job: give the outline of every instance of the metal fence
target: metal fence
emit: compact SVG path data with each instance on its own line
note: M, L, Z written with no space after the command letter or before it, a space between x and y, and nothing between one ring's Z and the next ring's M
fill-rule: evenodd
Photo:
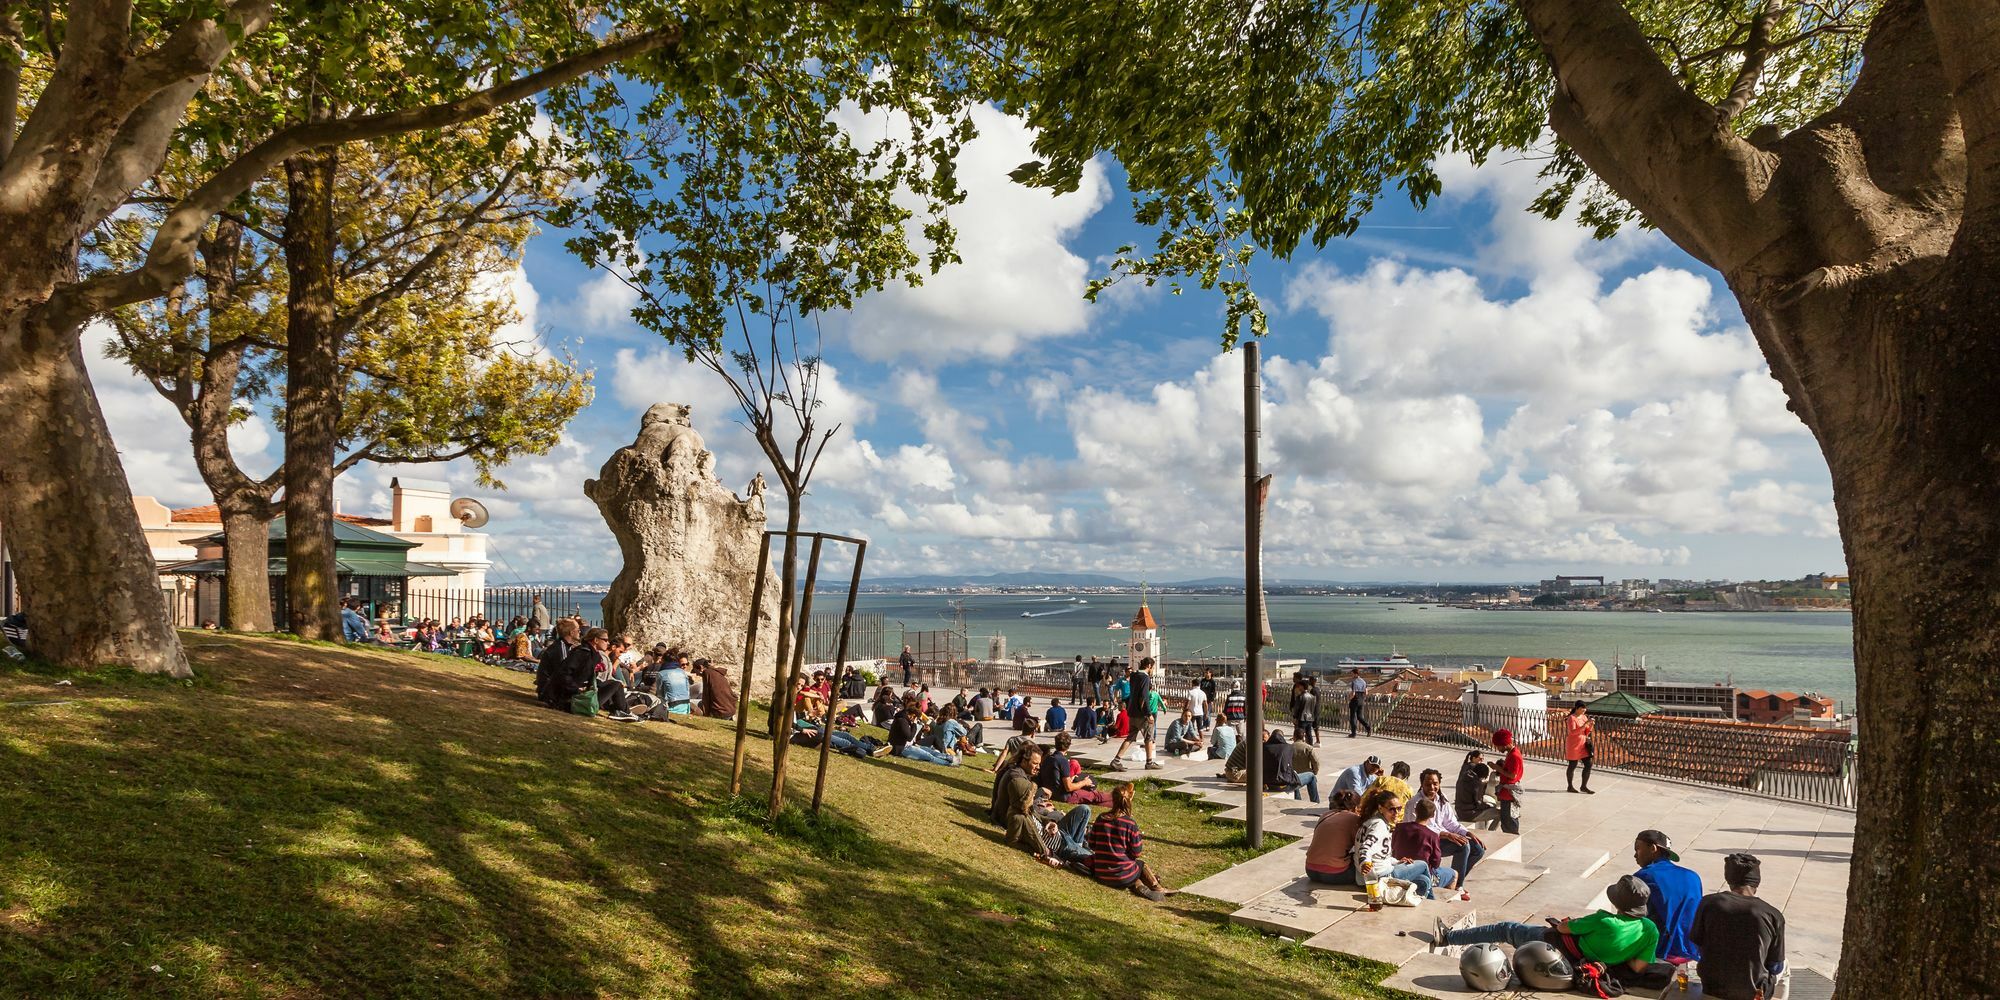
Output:
M515 617L529 617L534 597L540 596L551 620L577 614L584 614L591 624L601 624L601 612L595 599L602 595L575 591L567 588L491 587L412 592L405 595L401 613L406 620L431 619L448 624L454 619L465 621L476 615L482 615L490 622L503 626ZM587 608L583 599L592 598Z
M893 658L901 651L888 652L888 638L883 614L877 613L857 613L851 621L847 653L849 663L870 660L887 655ZM810 616L806 645L807 663L829 663L835 661L838 651L842 611L814 612Z
M1853 810L1856 804L1857 755L1852 734L1842 729L1825 729L1657 715L1634 718L1592 715L1595 731L1591 739L1594 769L1651 776L1806 804ZM1525 758L1563 765L1568 712L1504 704L1472 704L1449 698L1373 695L1365 700L1364 715L1379 736L1466 748L1490 747L1495 730L1510 729ZM1323 702L1318 719L1321 730L1346 726L1344 702L1328 708ZM1274 700L1267 704L1273 718L1289 718L1288 707Z

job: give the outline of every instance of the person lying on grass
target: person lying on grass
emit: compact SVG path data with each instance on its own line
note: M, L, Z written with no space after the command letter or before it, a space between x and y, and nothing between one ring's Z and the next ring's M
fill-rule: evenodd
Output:
M1122 783L1113 787L1111 808L1098 816L1091 827L1088 839L1092 854L1088 867L1089 874L1102 884L1119 889L1128 889L1138 896L1154 901L1164 900L1167 894L1158 877L1142 859L1143 837L1132 814L1134 790L1130 784Z

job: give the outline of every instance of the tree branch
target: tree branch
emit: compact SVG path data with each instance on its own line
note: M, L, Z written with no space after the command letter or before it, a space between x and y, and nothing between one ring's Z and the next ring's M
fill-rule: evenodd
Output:
M421 258L388 284L360 301L344 315L335 318L335 328L338 335L345 336L372 313L407 293L417 280L432 269L478 225L485 213L503 198L517 175L519 168L511 168L500 180L486 197L467 212L453 231L445 235Z
M1519 0L1523 16L1552 63L1558 84L1551 101L1551 125L1615 191L1691 254L1726 273L1732 260L1762 244L1772 209L1761 198L1776 160L1729 132L1710 105L1684 90L1648 43L1641 28L1619 0Z
M450 101L422 107L295 125L267 138L209 178L180 202L160 223L143 266L122 273L108 274L57 289L43 308L48 323L58 329L79 328L90 317L113 308L153 298L193 268L192 253L202 227L233 200L289 156L299 150L446 127L481 117L504 105L579 79L623 60L678 43L682 31L676 26L638 34L561 60L535 73Z
M1767 0L1751 25L1744 51L1744 60L1725 99L1716 106L1717 117L1724 123L1730 122L1745 109L1755 93L1769 57L1774 50L1770 40L1770 34L1778 16L1777 0Z

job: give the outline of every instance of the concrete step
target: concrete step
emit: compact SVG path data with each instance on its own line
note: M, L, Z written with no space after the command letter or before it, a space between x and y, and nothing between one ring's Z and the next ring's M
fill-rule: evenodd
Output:
M1480 922L1479 911L1470 903L1427 901L1415 908L1388 907L1374 912L1362 910L1336 922L1304 942L1305 946L1401 966L1428 950L1430 931L1435 919L1442 919L1453 929L1474 926Z
M1278 848L1185 887L1181 892L1241 905L1287 885L1303 873L1306 841L1299 841Z

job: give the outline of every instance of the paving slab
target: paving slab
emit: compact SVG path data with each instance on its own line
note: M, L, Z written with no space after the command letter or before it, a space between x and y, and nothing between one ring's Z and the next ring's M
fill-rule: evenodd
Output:
M1361 889L1351 886L1324 886L1300 876L1276 890L1258 897L1230 915L1230 920L1234 923L1301 941L1308 939L1354 912L1366 910L1367 897Z
M1400 966L1428 950L1429 935L1435 919L1441 918L1453 929L1475 926L1480 922L1478 910L1468 903L1454 901L1427 901L1416 908L1386 907L1379 911L1359 910L1304 941L1306 946Z
M1306 842L1300 841L1276 849L1184 887L1181 892L1241 905L1288 884L1303 873Z

